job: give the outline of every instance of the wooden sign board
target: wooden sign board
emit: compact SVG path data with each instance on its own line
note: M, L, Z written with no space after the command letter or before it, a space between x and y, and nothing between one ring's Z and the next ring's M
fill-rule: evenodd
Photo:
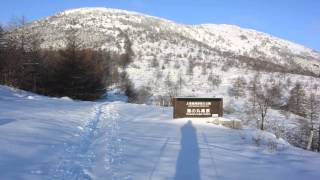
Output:
M202 98L182 97L176 97L178 98L173 98L172 101L174 109L173 114L173 118L181 118L190 117L195 118L212 117L213 115L217 115L220 117L224 116L223 115L223 99L221 98Z

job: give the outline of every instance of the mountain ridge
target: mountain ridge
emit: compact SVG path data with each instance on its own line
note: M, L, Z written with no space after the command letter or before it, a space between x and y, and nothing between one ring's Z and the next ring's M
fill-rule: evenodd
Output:
M217 25L213 24L191 25L184 25L168 20L135 12L106 8L78 8L64 11L29 24L23 29L36 34L44 40L41 44L41 48L65 48L65 35L71 29L76 29L78 38L83 42L83 48L90 48L108 51L112 53L123 54L126 50L126 42L130 40L134 54L132 63L125 69L135 86L139 87L147 85L156 86L153 88L155 94L162 94L169 89L165 85L167 81L177 82L180 76L184 76L184 81L194 83L184 86L200 87L204 87L204 92L211 88L206 85L210 80L212 74L225 78L223 82L230 77L223 77L231 69L239 75L251 74L261 71L270 72L281 72L319 77L320 73L320 54L309 48L251 29L247 29L232 25ZM159 82L157 86L149 82ZM195 93L190 90L189 94Z
M38 20L30 24L40 23L44 21L50 21L54 17L61 17L77 15L81 15L96 14L96 16L106 14L117 14L117 13L134 16L138 16L143 17L147 19L151 18L153 20L159 21L160 25L165 25L168 27L163 27L163 29L171 30L175 30L179 33L205 43L210 46L212 46L212 41L217 39L211 37L210 41L203 41L208 38L208 34L223 33L229 33L233 31L233 33L244 32L247 34L250 34L264 36L266 42L269 38L273 40L280 41L283 46L289 46L288 49L295 49L290 53L297 54L294 52L302 52L306 53L315 59L320 62L320 54L314 50L306 47L302 45L294 43L290 41L279 38L266 33L257 31L253 29L245 28L240 27L240 26L224 24L208 24L188 25L177 23L173 21L153 16L147 15L141 13L115 9L107 8L78 8L64 11L56 14L56 15L46 18ZM139 19L136 18L130 21L136 22L134 21L137 20L137 23L142 23L141 18ZM233 49L223 47L225 51ZM192 31L199 35L197 38ZM235 39L230 40L228 39L231 43L235 41ZM245 41L241 44L246 44ZM247 44L253 43L252 42L248 42ZM248 50L252 49L251 46ZM239 45L238 43L234 45ZM192 34L190 37L190 33ZM152 26L152 24L149 25Z
M315 51L315 53L320 54L320 52L312 48L306 46L294 41L285 39L272 34L257 30L253 28L242 27L238 25L228 24L223 23L219 24L211 23L209 22L197 24L188 24L175 22L174 20L170 20L165 18L155 16L142 13L141 12L124 10L120 9L111 8L103 7L84 7L80 8L68 9L61 12L55 14L55 15L62 14L75 13L81 11L87 11L87 12L96 10L108 12L118 12L145 16L158 19L164 21L186 26L196 26L194 27L201 26L223 26L230 27L247 30L248 31L252 31L256 32L273 37L274 38L287 41L294 44L301 46L304 48L309 49L313 51Z
M298 42L294 42L290 40L285 39L265 32L256 30L252 28L242 27L238 25L228 24L220 23L222 24L208 23L192 24L178 23L173 20L171 20L164 18L146 14L135 11L131 11L119 9L102 7L83 7L81 8L77 8L65 10L61 12L54 14L57 15L65 14L77 13L81 12L82 13L97 11L112 13L125 13L135 15L140 15L148 17L153 18L175 24L180 25L193 27L212 26L218 26L234 28L241 29L247 31L251 31L257 33L258 33L269 36L273 38L289 42L293 44L298 45L302 47L313 51L318 54L320 53L316 50L312 48L310 48L304 45L299 44Z

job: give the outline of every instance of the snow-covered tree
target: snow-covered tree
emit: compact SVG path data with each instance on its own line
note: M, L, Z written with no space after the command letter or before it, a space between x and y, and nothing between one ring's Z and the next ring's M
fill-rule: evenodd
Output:
M314 136L315 136L316 124L320 122L315 122L318 121L319 121L319 108L320 110L319 101L316 97L316 94L312 93L311 93L307 100L306 109L306 115L309 121L309 122L310 131L309 129L310 134L309 135L307 149L309 150L312 148ZM319 147L319 144L318 145Z
M170 72L169 72L166 77L165 79L165 83L167 92L167 94L170 98L170 99L178 95L179 91L179 84L172 81Z
M207 64L205 63L203 63L201 67L201 74L203 75L207 75Z
M250 90L250 94L249 101L250 102L252 103L251 110L253 114L257 119L257 127L262 130L265 130L265 127L267 115L270 108L278 101L279 97L281 97L281 92L278 87L277 84L271 84L271 85L266 82L266 83L262 85L258 82L259 78L257 75L251 82Z
M187 74L192 76L193 74L193 70L195 66L195 64L194 59L193 59L189 57L188 62Z
M221 77L218 75L214 74L211 72L208 77L209 84L211 84L213 89L217 87L219 87L222 82Z
M155 55L154 55L150 63L150 67L155 68L159 67L159 62Z
M132 49L132 42L129 37L129 36L126 32L120 31L122 36L123 36L124 40L124 46L125 52L121 57L119 61L119 65L123 66L122 67L122 68L126 68L133 60L134 55L134 51Z
M297 82L293 88L291 89L288 102L287 104L288 110L296 114L301 116L306 117L306 106L307 100L306 93L301 83Z
M261 77L259 73L255 74L253 78L249 81L248 85L249 95L250 93L249 99L248 99L251 105L250 110L253 113L257 112L256 111L257 99L257 95L258 91L261 91L261 85L260 83Z
M240 97L244 97L246 94L245 88L247 84L247 83L244 77L238 77L235 79L234 80L231 88L229 88L229 95L235 97L237 100Z

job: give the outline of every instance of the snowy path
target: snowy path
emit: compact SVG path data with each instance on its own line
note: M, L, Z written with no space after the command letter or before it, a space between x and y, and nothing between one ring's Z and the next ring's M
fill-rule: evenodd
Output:
M220 127L197 120L184 119L172 120L172 108L129 104L121 102L94 103L55 99L37 96L23 96L6 92L0 89L0 179L8 180L23 179L37 180L50 179L83 180L81 179L104 180L201 180L230 179L243 180L257 179L261 180L296 179L318 180L320 176L320 155L277 143L272 135L266 133L262 134L252 130L234 130ZM261 141L254 141L253 139L260 136Z
M278 147L270 146L273 145L267 136L265 140L261 140L261 145L257 146L252 139L255 135L255 132L251 130L235 130L219 127L194 120L192 122L188 119L172 120L171 115L171 109L164 109L157 107L139 105L121 104L117 104L119 115L122 119L119 131L119 136L125 146L122 155L125 160L125 164L120 165L118 171L130 179L147 180L167 179L184 180L189 180L233 179L268 179L319 179L320 173L317 169L320 165L320 156L317 154L278 144Z
M49 179L67 179L65 180L74 179L102 179L98 177L112 177L112 179L122 179L122 177L118 177L115 168L120 162L122 147L121 140L118 136L119 125L118 124L119 117L116 110L112 104L108 106L108 103L103 103L95 106L93 109L94 116L83 129L83 133L80 139L76 142L72 144L67 144L65 148L65 152L61 158L62 160L54 171Z
M91 167L95 156L95 152L93 152L89 149L96 137L98 129L98 125L101 119L102 111L104 104L96 105L93 111L95 115L89 123L82 129L80 126L79 128L83 130L83 134L79 141L74 143L69 144L65 144L65 153L63 153L63 157L61 157L62 161L60 161L57 167L51 174L52 174L50 178L55 179L90 179L90 175L87 173L86 169Z

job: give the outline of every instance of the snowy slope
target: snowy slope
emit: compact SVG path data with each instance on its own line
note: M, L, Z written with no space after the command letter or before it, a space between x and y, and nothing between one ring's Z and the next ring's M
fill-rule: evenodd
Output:
M110 50L115 51L123 51L123 33L127 34L130 39L133 43L135 53L142 57L136 57L137 60L146 59L150 56L156 56L159 58L164 58L168 56L173 60L179 60L180 55L186 58L194 57L198 60L205 59L209 60L226 59L220 53L230 53L233 55L244 55L248 57L257 58L257 60L265 59L276 64L289 65L293 63L306 69L319 72L320 54L315 51L282 39L250 29L241 28L237 26L229 25L221 25L207 24L190 26L175 23L171 21L138 13L115 9L99 8L81 8L62 12L50 17L31 23L26 29L32 30L44 40L42 46L47 48L52 47L60 48L64 46L64 41L63 37L66 31L71 28L79 29L79 34L84 42L84 46L93 48Z
M198 95L211 96L215 95L224 96L233 78L242 75L249 79L258 70L251 66L259 65L261 71L266 71L265 77L273 76L273 71L281 71L291 73L281 81L286 82L289 78L296 79L306 79L305 75L312 75L316 77L320 74L320 54L313 50L291 42L260 32L231 25L216 25L212 24L194 25L183 25L167 20L138 13L115 9L99 8L79 8L65 11L49 17L33 22L17 31L25 30L31 33L36 33L43 41L41 45L44 48L63 48L65 44L65 34L72 29L77 29L79 38L83 43L83 47L96 48L118 53L124 53L127 37L131 41L134 54L133 61L126 70L135 87L149 86L152 94L164 96L170 94L166 81L176 86L181 76L183 82L181 96L194 96ZM220 77L222 81L222 87L213 87L209 75L214 75ZM319 83L319 79L314 78L315 83ZM307 83L309 87L313 84Z
M315 180L319 178L320 155L292 147L282 140L276 140L273 134L259 132L251 129L233 130L209 124L200 119L172 119L172 109L152 106L130 104L123 102L79 102L66 99L57 99L40 96L0 86L0 179L109 179L131 179L135 180L152 179L174 179L178 180L195 179L207 180L216 179L302 179Z
M251 29L247 29L232 25L227 25L223 24L219 25L211 24L195 25L191 26L180 24L167 20L134 12L131 12L123 10L103 8L79 8L65 11L44 19L32 23L30 28L39 31L43 35L45 35L45 39L48 46L56 46L55 42L61 40L58 33L46 33L49 32L63 31L71 27L82 29L82 32L90 33L89 41L102 41L94 36L100 33L101 36L115 36L119 35L119 29L128 33L130 38L139 45L144 42L139 39L146 40L152 45L156 42L150 42L150 32L155 34L152 36L166 35L170 40L174 40L173 36L181 36L186 39L189 38L193 41L198 41L212 48L216 48L220 50L243 54L248 53L256 48L269 57L276 58L279 54L275 50L286 51L292 55L310 56L306 58L319 60L320 54L313 50L291 42L260 32ZM136 33L141 33L139 38L135 39ZM100 48L99 44L95 44L94 48ZM159 44L161 41L154 37ZM164 37L164 41L169 40ZM184 44L178 44L180 47ZM101 40L106 42L106 39ZM93 30L90 32L87 30ZM90 44L91 42L85 42Z

